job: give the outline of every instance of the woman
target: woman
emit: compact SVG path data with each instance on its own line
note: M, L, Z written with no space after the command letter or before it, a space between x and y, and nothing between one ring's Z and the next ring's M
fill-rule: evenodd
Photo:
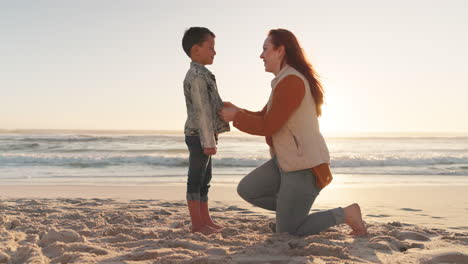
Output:
M290 31L283 29L275 29L270 31L264 43L260 58L264 61L265 71L273 73L275 77L272 81L272 90L269 100L261 112L252 112L238 107L227 101L219 114L227 122L233 121L233 125L241 131L254 135L265 136L270 149L272 159L261 165L242 179L238 186L238 192L241 197L253 205L269 210L276 211L276 232L286 232L296 235L307 235L316 234L332 226L345 223L351 227L353 235L365 235L367 231L361 216L359 204L352 204L344 208L337 208L330 210L309 214L310 209L320 190L328 184L332 178L329 166L330 159L326 144L319 130L318 118L321 114L321 107L323 103L323 89L311 65L307 60L295 36Z

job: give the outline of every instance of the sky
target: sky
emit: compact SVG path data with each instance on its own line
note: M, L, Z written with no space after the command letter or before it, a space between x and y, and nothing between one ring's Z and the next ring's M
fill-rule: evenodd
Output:
M181 39L185 30L192 26L206 26L216 34L216 55L214 64L208 67L216 76L221 97L251 111L261 110L266 103L271 91L270 82L275 76L265 72L259 56L268 30L274 28L286 28L294 33L320 76L325 90L325 104L320 122L323 133L372 132L468 132L468 87L466 78L468 65L468 1L434 1L382 1L368 0L346 1L133 1L102 0L98 1L58 1L0 1L0 129L64 129L183 130L186 114L182 82L191 61L182 50Z

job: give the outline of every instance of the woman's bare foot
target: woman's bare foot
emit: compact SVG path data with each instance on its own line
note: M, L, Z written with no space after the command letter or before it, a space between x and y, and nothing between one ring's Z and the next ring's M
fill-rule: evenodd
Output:
M207 235L215 233L219 233L221 231L205 225L203 226L202 226L195 228L192 227L191 232L193 233L197 232L201 233L205 235Z
M362 218L360 207L358 204L354 203L344 208L345 218L345 223L349 225L352 229L351 235L359 236L366 235L367 233L367 229Z

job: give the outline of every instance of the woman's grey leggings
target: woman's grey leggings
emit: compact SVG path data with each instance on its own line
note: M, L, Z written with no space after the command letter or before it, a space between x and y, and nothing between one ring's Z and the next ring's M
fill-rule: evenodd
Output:
M243 178L239 184L237 190L239 195L248 202L256 206L269 210L276 211L276 232L287 232L291 234L304 236L318 233L332 226L339 224L344 223L344 210L340 207L330 210L309 214L312 204L320 191L315 184L315 176L311 169L302 170L290 172L284 172L279 167L275 157L260 166Z

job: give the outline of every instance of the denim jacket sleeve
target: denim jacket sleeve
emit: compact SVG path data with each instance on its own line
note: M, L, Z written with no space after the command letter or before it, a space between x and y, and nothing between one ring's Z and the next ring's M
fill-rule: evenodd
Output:
M213 115L211 106L210 101L208 95L208 89L206 81L202 77L197 77L192 81L191 90L191 95L193 102L193 108L195 112L195 115L199 117L199 134L202 148L213 148L216 146L216 142L214 133L213 128Z

